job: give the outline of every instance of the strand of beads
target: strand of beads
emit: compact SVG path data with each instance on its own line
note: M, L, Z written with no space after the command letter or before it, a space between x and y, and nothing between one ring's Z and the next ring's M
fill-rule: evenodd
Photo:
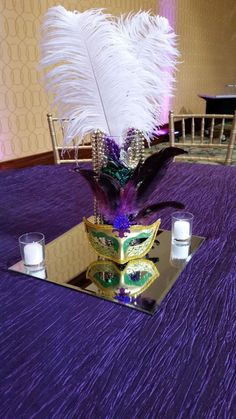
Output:
M103 133L99 130L95 130L92 134L91 136L92 154L93 170L94 170L97 176L99 176L100 171L102 167L106 162L106 156L105 152L106 148L105 139L105 134ZM94 200L94 220L95 224L102 224L103 222L101 214L99 213L99 209L95 198Z
M144 155L145 141L144 137L143 132L137 129L130 129L127 136L127 140L125 144L125 148L127 149L128 159L128 163L129 167L136 167L140 160L142 164L144 161Z
M105 134L100 131L101 130L97 130L92 133L91 138L92 152L93 168L97 175L99 175L101 169L104 164L106 164L106 151Z

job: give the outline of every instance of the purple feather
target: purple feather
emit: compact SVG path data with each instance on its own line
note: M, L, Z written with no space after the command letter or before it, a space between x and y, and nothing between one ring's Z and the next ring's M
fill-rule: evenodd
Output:
M121 191L120 198L120 212L124 214L128 214L129 215L133 213L136 208L136 203L137 189L136 185L129 181Z
M116 213L120 205L120 185L118 181L107 174L101 173L98 178L97 181L98 184L102 189L106 195L109 202L109 204L112 210L112 212Z
M97 177L96 173L92 170L82 169L76 168L75 171L76 172L82 175L87 181L98 203L99 208L103 216L104 215L107 219L108 220L112 220L114 216L116 211L114 211L113 207L114 203L113 202L111 206L111 202L110 199L108 195L98 183L97 179L95 178Z

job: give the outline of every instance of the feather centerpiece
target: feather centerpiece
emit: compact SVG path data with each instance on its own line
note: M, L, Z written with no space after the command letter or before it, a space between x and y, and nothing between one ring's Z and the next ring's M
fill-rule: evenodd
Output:
M58 117L63 118L69 118L71 122L66 129L64 141L66 146L76 137L82 141L85 136L98 129L108 136L115 138L118 145L122 146L130 128L134 128L143 132L147 140L152 137L153 133L160 124L160 111L164 96L170 94L172 81L167 74L167 69L175 68L178 52L175 46L176 36L170 28L166 19L158 16L151 16L149 12L142 12L117 19L106 13L101 9L93 9L82 12L71 12L60 6L49 8L45 16L42 28L41 55L41 68L46 70L45 82L48 91L54 94L54 104L58 110Z
M144 162L144 138L149 143L161 123L161 110L165 97L171 95L173 79L169 74L175 69L178 56L176 45L176 36L165 18L153 16L147 11L116 18L100 9L93 9L82 12L71 12L60 6L50 8L45 16L42 28L41 55L41 67L45 72L46 89L53 95L59 118L70 120L64 131L64 146L77 139L77 147L87 135L91 134L92 153L94 170L76 168L75 171L81 174L89 184L95 199L95 223L84 220L86 229L90 242L99 255L121 264L138 257L143 257L152 247L160 221L157 217L157 212L169 206L176 208L184 208L181 203L169 200L148 205L148 199L165 173L168 166L175 156L184 153L182 149L170 147L150 156Z

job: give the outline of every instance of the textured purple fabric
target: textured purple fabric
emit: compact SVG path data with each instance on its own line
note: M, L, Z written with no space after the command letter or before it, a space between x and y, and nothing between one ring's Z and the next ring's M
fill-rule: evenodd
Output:
M193 234L207 236L206 240L182 273L154 316L150 316L49 283L7 271L7 266L19 260L18 235L28 231L40 231L44 233L48 242L82 220L82 216L92 214L92 198L84 180L68 166L45 166L0 173L1 202L0 207L0 287L1 343L0 351L1 377L0 416L5 419L48 418L52 419L91 418L160 418L227 419L235 417L235 279L236 207L235 200L236 168L181 163L171 165L155 194L155 200L176 200L185 203L186 209L194 214ZM161 211L162 228L169 229L171 209Z

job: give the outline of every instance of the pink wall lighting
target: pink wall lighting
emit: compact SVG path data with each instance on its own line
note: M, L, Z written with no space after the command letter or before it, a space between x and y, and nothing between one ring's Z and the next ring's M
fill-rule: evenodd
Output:
M159 15L163 16L167 18L169 22L174 31L176 27L176 0L160 0L158 1L159 7ZM168 122L168 115L173 103L173 99L169 97L166 97L164 101L161 116L162 123L164 124Z

